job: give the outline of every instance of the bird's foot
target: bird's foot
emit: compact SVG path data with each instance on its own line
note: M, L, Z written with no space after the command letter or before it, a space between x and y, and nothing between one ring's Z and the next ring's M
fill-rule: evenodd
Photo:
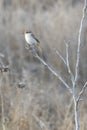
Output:
M30 48L31 47L27 44L26 43L25 48L29 50Z

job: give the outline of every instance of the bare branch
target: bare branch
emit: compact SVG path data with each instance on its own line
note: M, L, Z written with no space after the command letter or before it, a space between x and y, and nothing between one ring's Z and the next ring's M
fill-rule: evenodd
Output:
M53 75L57 77L65 86L69 91L71 94L72 92L72 90L69 85L65 82L61 76L52 69L52 67L51 67L41 58L36 54L35 56L39 61L40 59L40 63L41 62L51 71Z
M55 49L56 53L61 59L64 63L66 66L66 61L65 60L58 50Z
M31 50L31 51L34 57L35 57L48 68L52 74L58 78L65 86L69 91L71 94L72 92L72 90L69 85L65 82L61 76L52 69L52 67L51 67L41 58L39 56L36 51L35 47L33 46L31 46ZM25 48L29 50L30 50L29 48Z
M79 94L77 100L77 102L79 102L81 98L81 97L85 90L87 86L87 81L82 88L82 89Z
M69 57L69 45L70 44L66 43L66 63L69 74L70 74L72 83L73 83L74 79L74 77L72 73L70 68Z
M77 55L76 65L75 72L75 76L74 87L78 79L79 66L80 56L80 52L81 40L81 36L83 27L83 23L86 15L87 4L87 0L85 0L85 4L83 10L83 14L80 25L78 37L78 42Z
M61 59L67 67L68 73L70 74L72 83L73 83L74 79L74 77L71 71L69 61L69 43L66 43L66 60L65 60L58 50L55 49L56 53Z
M85 87L87 83L85 84L82 90L79 95L78 97L77 94L76 89L76 85L78 78L79 68L80 56L80 52L81 42L81 38L83 26L84 21L86 14L87 4L87 0L85 0L85 2L83 10L83 14L80 25L78 37L78 41L77 54L76 64L75 71L75 78L73 84L73 96L74 100L75 114L75 120L76 130L80 130L79 120L78 109L78 103L82 94L84 91Z
M52 74L58 78L65 86L69 91L71 94L72 92L72 90L69 85L65 82L61 76L52 69L52 67L51 67L41 58L39 56L36 51L35 47L33 46L31 46L31 50L31 51L34 57L35 57L48 68ZM29 50L30 50L29 48L25 48Z

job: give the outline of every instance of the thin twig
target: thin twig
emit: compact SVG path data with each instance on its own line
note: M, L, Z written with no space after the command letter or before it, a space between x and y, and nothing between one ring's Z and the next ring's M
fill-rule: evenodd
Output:
M78 96L77 101L78 103L80 101L81 97L85 90L87 86L87 81L82 88Z
M66 66L66 61L65 60L58 50L55 50L57 55L59 56Z
M71 71L69 60L69 45L70 44L66 43L66 62L68 71L71 77L71 80L73 84L74 78L74 77Z
M56 53L64 63L66 65L68 72L70 75L72 83L73 83L74 79L74 77L72 73L70 68L69 57L69 45L70 44L66 43L66 60L65 60L58 50L55 49Z

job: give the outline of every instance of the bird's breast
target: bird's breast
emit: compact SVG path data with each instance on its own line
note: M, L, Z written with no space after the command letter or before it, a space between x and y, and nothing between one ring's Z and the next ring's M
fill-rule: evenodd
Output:
M31 35L27 34L25 34L25 39L28 44L36 44L37 42Z

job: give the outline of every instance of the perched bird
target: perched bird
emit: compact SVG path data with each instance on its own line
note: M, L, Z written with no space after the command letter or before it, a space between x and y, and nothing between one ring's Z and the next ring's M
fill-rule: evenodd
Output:
M28 44L30 49L33 51L33 48L36 52L36 53L40 55L42 53L42 49L40 43L40 42L34 35L31 31L28 32L27 30L25 33L25 39Z

